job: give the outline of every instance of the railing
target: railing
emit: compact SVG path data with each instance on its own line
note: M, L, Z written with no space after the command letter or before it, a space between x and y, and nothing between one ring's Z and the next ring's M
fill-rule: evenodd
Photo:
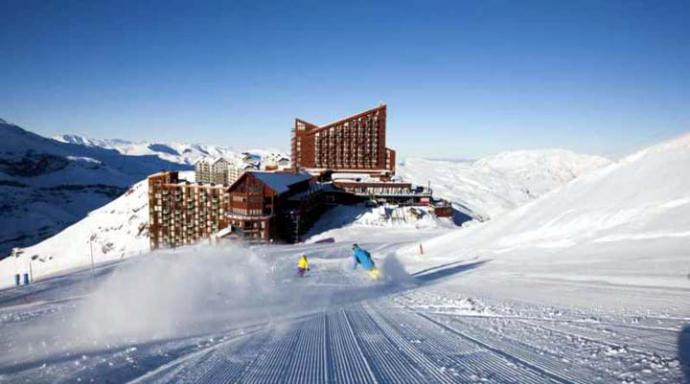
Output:
M361 191L357 191L344 188L344 191L358 196L371 196L392 197L396 196L413 197L432 197L432 190L427 188L422 189L424 190L396 191L398 192L390 191L373 191L369 190Z
M228 218L233 219L251 220L262 219L269 219L274 215L257 215L241 214L232 212L228 212L224 215Z

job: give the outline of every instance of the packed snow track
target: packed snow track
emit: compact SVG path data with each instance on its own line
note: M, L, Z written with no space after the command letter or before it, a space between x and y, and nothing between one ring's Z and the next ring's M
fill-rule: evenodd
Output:
M395 263L383 260L392 244L366 244L387 274L387 281L372 282L360 271L353 271L347 244L337 244L260 248L254 251L261 255L244 270L240 262L230 264L244 274L223 293L226 282L207 282L213 277L199 276L195 272L233 274L212 261L214 256L199 255L206 269L182 268L205 282L180 288L192 296L181 298L164 277L149 274L143 258L102 266L94 272L84 271L39 282L30 287L0 291L0 383L70 382L195 383L441 383L476 382L507 383L601 383L622 382L677 383L683 380L684 361L677 356L684 333L679 332L690 318L651 313L586 311L505 297L487 297L447 284L481 270L484 262L468 261L441 267L414 276L404 275ZM118 279L137 288L132 296L120 289L116 296L130 303L123 319L133 325L107 334L92 331L109 326L109 318L117 317L119 301L102 292L116 289ZM311 270L305 278L294 277L295 256L304 252L310 257ZM265 266L271 272L258 278L273 281L269 288L253 286L251 269ZM155 257L166 261L153 265L158 270L168 267L167 260L185 259L208 251L190 250L190 255L167 254ZM671 301L688 297L685 291L656 292ZM94 304L108 315L101 317L87 309ZM178 279L176 269L161 273ZM164 292L172 291L174 300L168 303ZM160 313L180 320L167 323ZM186 308L169 307L182 299ZM136 302L147 295L155 298L149 301ZM229 290L241 291L236 297Z

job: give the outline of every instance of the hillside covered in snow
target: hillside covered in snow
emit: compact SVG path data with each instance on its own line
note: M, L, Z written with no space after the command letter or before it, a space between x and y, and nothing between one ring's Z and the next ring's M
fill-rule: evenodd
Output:
M415 159L408 159L398 167L397 173L403 178L419 185L430 184L435 196L450 200L458 210L472 217L482 220L491 219L522 205L566 184L577 177L607 165L611 162L603 157L578 154L564 150L532 150L506 152L475 161L454 161Z
M80 220L89 212L105 204L127 191L131 185L162 169L189 169L188 165L174 163L152 155L126 156L114 150L62 142L37 135L0 119L0 212L0 257L8 255L13 247L28 246L55 234L67 226Z
M427 241L426 246L430 254L445 260L480 259L490 261L484 269L496 268L519 275L554 276L565 279L606 281L612 284L630 284L650 286L690 287L690 171L690 133L672 140L661 143L638 152L608 166L580 177L556 191L520 207L484 224L467 228Z

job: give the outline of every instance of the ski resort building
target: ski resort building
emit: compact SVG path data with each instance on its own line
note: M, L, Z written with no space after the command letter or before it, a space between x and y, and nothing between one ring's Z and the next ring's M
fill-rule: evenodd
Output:
M150 240L152 249L190 244L212 236L235 236L255 241L270 241L297 242L318 218L326 206L359 202L390 203L409 206L429 206L437 216L452 216L452 205L442 200L433 200L431 188L417 187L394 178L396 152L386 147L386 105L381 106L323 126L317 126L296 118L292 141L292 165L287 172L278 170L290 166L290 160L279 155L268 158L264 168L271 171L258 171L262 161L260 156L245 151L236 163L225 159L200 159L195 164L196 184L178 178L178 172L162 172L149 177Z
M228 184L229 176L228 171L231 166L228 161L222 158L219 158L211 163L211 182L216 184L220 184L224 185Z
M386 147L386 106L382 105L375 108L325 125L319 126L300 119L295 120L291 143L293 167L296 171L303 170L315 175L328 171L335 172L349 172L364 173L384 177L390 176L395 170L395 151Z
M209 183L225 185L229 185L236 181L245 172L251 170L258 170L259 164L254 162L244 161L240 164L229 161L223 158L212 159L206 158L199 158L195 164L195 181L203 183Z
M201 239L206 238L228 225L226 214L229 201L229 196L224 186L213 184L193 183L178 179L178 172L162 172L148 177L149 191L149 233L151 249L156 249L162 247L172 247L194 243Z
M195 163L195 176L197 182L207 183L211 183L211 161L205 158L199 158Z
M279 172L247 172L229 187L230 201L227 216L231 227L245 238L268 241L278 239L289 242L297 242L302 234L307 231L323 211L323 185L314 182L310 174L302 173Z
M222 230L228 234L233 234L249 240L295 242L307 231L322 212L324 185L314 182L311 176L305 173L248 171L243 173L240 178L230 185L203 183L193 183L180 179L178 172L162 172L149 177L149 232L151 249L192 244L202 239L208 238Z
M335 189L361 198L367 200L379 200L386 203L393 203L401 205L428 205L431 201L432 197L432 193L430 189L422 187L414 187L411 183L390 181L368 180L364 181L345 179L334 179L332 183Z
M328 124L320 126L296 118L292 136L292 163L294 171L305 171L316 176L322 182L332 182L335 191L343 192L348 195L336 194L336 200L341 201L373 200L383 202L410 205L431 203L431 189L420 187L413 188L411 184L392 180L395 170L396 155L394 150L386 147L386 126L387 108L385 104L380 106ZM343 180L338 175L347 175Z

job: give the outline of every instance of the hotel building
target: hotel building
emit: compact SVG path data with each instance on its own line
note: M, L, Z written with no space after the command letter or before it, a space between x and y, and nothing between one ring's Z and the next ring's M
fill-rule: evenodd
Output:
M292 136L292 158L294 170L304 170L312 174L320 174L327 171L336 172L365 173L375 176L387 177L395 172L395 151L386 147L386 106L382 105L375 108L325 125L319 126L296 118Z

